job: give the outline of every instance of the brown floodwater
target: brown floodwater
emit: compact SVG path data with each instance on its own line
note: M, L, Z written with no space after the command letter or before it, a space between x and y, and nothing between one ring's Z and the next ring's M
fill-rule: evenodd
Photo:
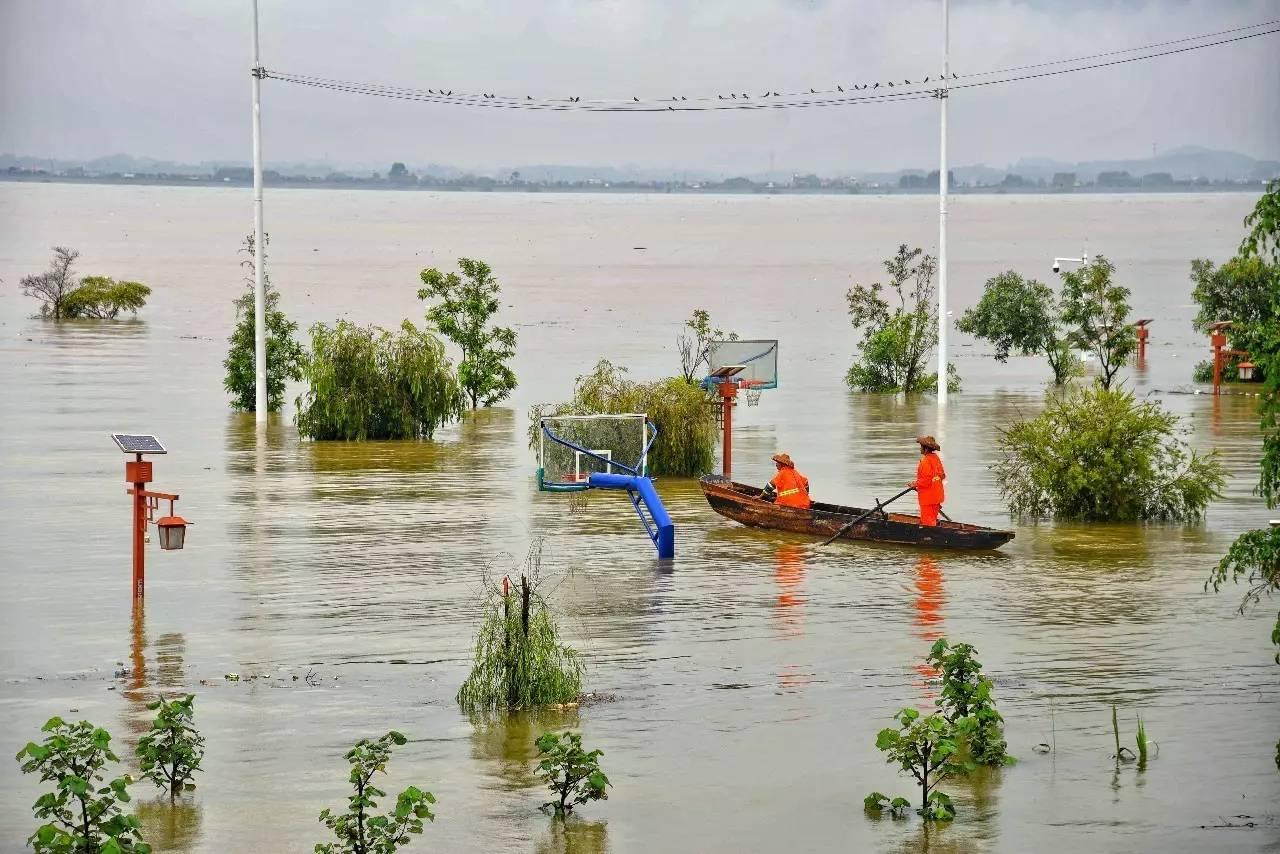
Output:
M1239 588L1205 594L1206 575L1238 531L1265 524L1269 512L1251 494L1259 453L1253 398L1179 394L1208 343L1192 332L1188 260L1232 254L1249 195L962 197L952 201L953 308L971 305L987 276L1009 267L1050 280L1049 259L1087 247L1116 261L1138 316L1155 318L1149 363L1126 381L1183 416L1193 445L1221 449L1233 479L1199 525L1077 525L1010 521L988 473L997 429L1039 408L1047 367L1029 358L998 365L961 335L954 352L965 386L940 416L933 401L851 394L841 382L855 346L842 295L902 242L932 246L936 203L927 197L674 197L270 191L271 277L301 324L342 317L389 326L420 314L417 271L464 256L487 259L504 285L504 318L519 330L518 391L509 405L473 414L428 442L301 443L288 410L264 431L228 409L220 365L242 281L237 248L251 221L248 191L0 184L0 422L1 746L11 757L51 714L84 716L111 730L124 755L147 726L146 702L159 692L193 691L208 744L205 774L175 806L140 784L133 790L147 837L160 851L307 851L324 837L316 813L346 798L344 750L359 738L399 728L412 740L396 752L385 789L421 784L438 796L438 819L411 850L580 852L716 851L1275 851L1280 844L1280 778L1271 759L1280 729L1280 676L1268 639L1275 603L1239 617ZM895 493L914 471L916 434L937 434L949 472L947 512L959 519L1016 528L1018 538L995 554L954 554L813 540L742 528L711 513L693 480L661 479L658 487L677 524L677 559L660 564L623 496L595 493L575 512L565 497L537 492L524 438L529 404L567 398L574 378L606 356L645 379L674 372L679 322L698 306L743 336L779 338L781 387L736 414L735 476L761 483L777 450L790 452L823 500L860 504ZM920 659L939 636L975 643L996 685L1016 766L949 785L960 814L951 827L866 817L861 802L867 792L912 793L874 748L875 735L903 705L929 709L937 691ZM616 699L574 711L469 721L452 699L468 668L482 572L507 572L538 538L564 632L589 660L588 688ZM181 553L149 547L146 613L130 618L128 500L111 431L155 432L171 451L156 459L154 488L182 493L178 511L196 522ZM139 321L53 324L33 318L16 280L45 267L52 244L79 248L82 271L143 280L156 290ZM614 782L611 797L562 827L536 810L545 798L532 772L532 739L547 727L580 728ZM41 789L12 763L0 776L0 849L17 850L35 825L28 810ZM1111 704L1131 745L1139 714L1160 751L1144 772L1112 762Z

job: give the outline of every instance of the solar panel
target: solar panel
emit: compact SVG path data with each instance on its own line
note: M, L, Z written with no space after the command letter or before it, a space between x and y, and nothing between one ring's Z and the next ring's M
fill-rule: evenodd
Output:
M155 436L147 434L134 434L112 433L111 438L125 454L164 454L168 452Z

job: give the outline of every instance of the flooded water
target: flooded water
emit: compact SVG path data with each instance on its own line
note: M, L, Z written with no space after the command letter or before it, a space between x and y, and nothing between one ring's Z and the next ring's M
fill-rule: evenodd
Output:
M1009 267L1050 280L1049 259L1088 248L1116 261L1138 317L1155 317L1148 366L1127 381L1185 417L1195 446L1221 449L1234 477L1202 526L1016 524L1017 538L997 554L951 554L810 540L738 527L710 512L694 481L663 478L658 487L677 524L677 560L661 565L621 495L592 494L583 510L537 490L523 432L530 403L567 398L574 378L606 356L645 379L675 372L678 325L697 306L746 337L779 338L781 388L736 413L735 477L761 483L777 450L790 452L823 500L860 504L897 492L915 469L914 435L935 432L945 449L950 515L986 525L1010 525L987 470L998 428L1037 409L1048 368L1031 359L999 366L960 336L956 359L966 387L940 419L933 402L851 394L841 383L855 346L842 295L902 242L933 246L936 210L931 198L586 196L270 191L271 273L289 313L303 324L342 317L389 326L420 315L417 271L464 256L487 259L504 285L504 318L519 329L518 391L510 406L474 414L425 443L300 443L288 409L259 440L252 419L228 411L220 365L242 281L236 250L251 221L249 193L231 190L0 184L0 555L2 587L0 746L12 756L51 714L85 716L111 730L126 753L146 727L145 703L158 692L193 691L209 750L198 788L175 806L136 787L146 837L161 851L308 851L323 837L316 813L346 798L345 748L394 727L412 739L394 755L387 790L419 783L439 797L438 818L413 850L506 852L795 851L1275 851L1280 844L1280 778L1271 759L1280 729L1280 676L1267 641L1274 609L1238 616L1239 589L1206 595L1201 585L1235 534L1269 518L1251 492L1259 453L1252 398L1178 395L1208 344L1190 330L1189 259L1230 256L1251 196L959 197L952 202L952 306L972 305L986 277ZM952 827L866 818L860 802L867 792L912 793L874 748L875 735L901 706L929 708L935 696L920 660L937 636L974 643L996 684L1016 767L948 785L960 812ZM588 688L617 698L579 711L471 722L452 700L468 668L482 568L507 571L538 537L566 635L589 659ZM149 548L146 614L130 618L128 512L121 457L108 432L155 432L171 451L155 460L155 488L181 493L178 511L195 522L182 553ZM53 324L32 319L16 280L45 267L52 244L79 248L82 271L143 280L156 292L138 322ZM611 797L562 827L535 810L545 797L531 771L532 739L546 727L579 727L615 784ZM28 809L41 789L12 763L0 776L0 847L15 851L35 826ZM1160 750L1145 772L1112 763L1111 703L1131 744L1139 713Z

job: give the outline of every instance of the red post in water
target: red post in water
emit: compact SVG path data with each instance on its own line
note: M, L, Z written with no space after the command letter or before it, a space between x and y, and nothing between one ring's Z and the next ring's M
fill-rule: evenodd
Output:
M722 456L723 460L722 473L725 478L731 478L732 466L732 414L738 387L736 382L727 379L718 383L722 399L723 419L722 417L723 437Z
M146 484L152 480L152 463L143 459L141 454L137 454L134 462L126 462L126 480L132 483L133 505L132 532L132 596L135 602L140 602L144 598L145 580L145 539L148 521L148 499L145 489Z
M1138 360L1140 365L1144 364L1146 359L1146 351L1149 334L1148 326L1152 319L1138 319L1135 324L1138 343Z
M1211 341L1213 352L1213 394L1219 396L1222 376L1223 360L1223 349L1226 343L1226 334L1219 330L1215 330L1211 336Z

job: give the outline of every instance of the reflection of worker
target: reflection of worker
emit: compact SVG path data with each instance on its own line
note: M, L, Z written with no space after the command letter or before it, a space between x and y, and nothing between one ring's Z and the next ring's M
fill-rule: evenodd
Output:
M778 472L765 488L765 499L774 501L777 505L807 509L812 505L809 496L809 480L795 470L794 463L787 453L781 453L772 457Z
M924 436L916 438L921 450L921 458L918 465L916 479L906 485L916 490L920 509L920 524L927 526L936 526L940 509L945 500L944 485L946 474L941 461L936 452L941 449L933 436Z

